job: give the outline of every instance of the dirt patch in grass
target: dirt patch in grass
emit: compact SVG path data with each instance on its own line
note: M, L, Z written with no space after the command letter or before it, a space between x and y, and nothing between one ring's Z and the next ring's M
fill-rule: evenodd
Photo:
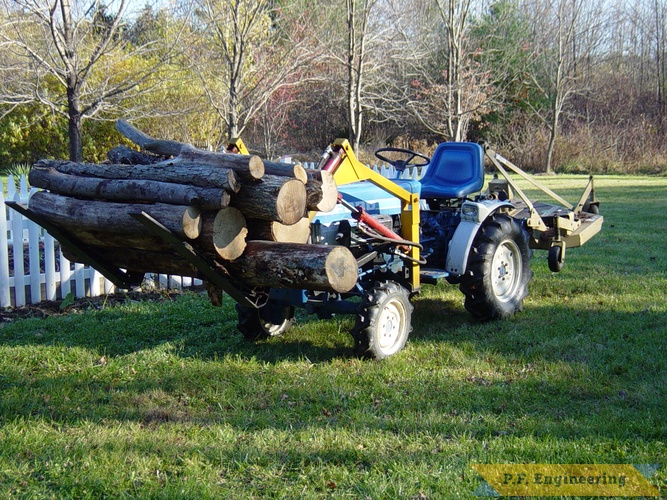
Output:
M172 301L180 292L172 291L132 291L134 292L116 293L103 296L82 298L69 301L46 301L19 307L12 307L0 308L0 325L22 319L33 318L42 318L72 314L77 314L85 311L100 310L129 302L165 302Z

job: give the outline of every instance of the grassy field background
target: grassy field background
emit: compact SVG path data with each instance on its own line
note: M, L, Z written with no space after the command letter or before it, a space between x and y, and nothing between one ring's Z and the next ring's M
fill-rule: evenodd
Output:
M186 294L162 303L137 301L44 319L28 319L0 324L0 497L32 498L429 498L470 497L481 482L471 463L663 463L651 482L667 491L667 178L609 176L595 179L605 223L602 233L582 248L568 251L564 270L556 275L548 271L545 252L535 251L532 265L534 276L524 311L506 322L476 323L462 307L462 296L455 286L426 287L415 303L411 341L403 352L383 362L363 361L352 356L351 318L342 317L324 322L304 316L286 336L254 344L244 341L235 329L236 316L229 298L221 309L212 307L204 295ZM583 176L554 176L540 179L574 202L586 181Z

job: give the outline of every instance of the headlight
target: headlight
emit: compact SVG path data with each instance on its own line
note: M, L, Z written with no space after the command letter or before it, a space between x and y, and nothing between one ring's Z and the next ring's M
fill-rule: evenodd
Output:
M477 221L479 213L479 207L475 204L463 204L462 209L462 218L466 220L473 221Z

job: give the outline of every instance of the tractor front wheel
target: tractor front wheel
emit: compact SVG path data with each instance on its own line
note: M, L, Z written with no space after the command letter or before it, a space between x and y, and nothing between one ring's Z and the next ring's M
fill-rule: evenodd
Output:
M465 307L474 316L481 320L501 319L509 317L522 308L523 301L528 293L528 283L533 275L530 268L531 251L529 247L529 235L515 219L503 214L495 214L485 221L474 240L468 260L467 270L460 284L460 290L465 294Z
M564 265L564 261L562 257L562 247L555 245L557 246L552 246L549 250L547 260L549 269L553 272L560 272Z
M275 336L281 336L291 328L295 321L293 307L281 307L270 303L259 309L244 307L238 304L235 306L238 316L237 328L244 336L248 340L261 340Z
M371 291L367 294L360 307L355 326L352 331L352 335L355 341L355 351L361 356L379 359L384 359L398 352L405 346L411 329L411 316L413 307L409 300L408 290L394 282L390 281L376 284Z

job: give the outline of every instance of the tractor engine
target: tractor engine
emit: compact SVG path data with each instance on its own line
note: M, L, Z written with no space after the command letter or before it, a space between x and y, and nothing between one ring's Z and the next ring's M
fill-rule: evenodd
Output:
M447 256L448 246L456 229L460 222L460 209L456 206L439 211L427 211L425 210L421 212L421 230L420 241L424 247L422 257L426 259L427 263L426 267L440 268L444 268Z

